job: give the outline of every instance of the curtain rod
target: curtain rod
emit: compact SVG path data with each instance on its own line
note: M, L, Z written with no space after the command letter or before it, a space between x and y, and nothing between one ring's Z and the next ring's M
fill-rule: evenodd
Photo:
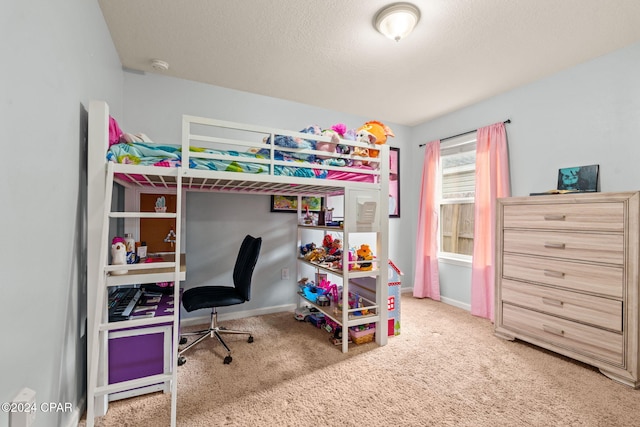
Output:
M473 130L457 134L458 135L455 135L440 139L440 141L443 141L454 138L470 133L477 131L477 129ZM508 119L502 122L505 124L511 123L511 121L512 120ZM422 143L424 144L420 144L419 147L422 147L426 145L426 143Z

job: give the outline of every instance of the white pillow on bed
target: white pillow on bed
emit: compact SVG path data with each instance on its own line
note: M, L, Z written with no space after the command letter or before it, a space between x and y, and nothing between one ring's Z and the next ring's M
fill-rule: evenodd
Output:
M151 143L153 142L148 136L143 133L129 134L131 133L123 133L121 136L121 141L124 141L128 143L139 142L146 142Z

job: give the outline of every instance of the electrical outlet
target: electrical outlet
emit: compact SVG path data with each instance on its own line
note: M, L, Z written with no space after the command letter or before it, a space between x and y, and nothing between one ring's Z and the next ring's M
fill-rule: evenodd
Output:
M281 278L284 280L289 279L289 269L287 268L283 268L281 272Z

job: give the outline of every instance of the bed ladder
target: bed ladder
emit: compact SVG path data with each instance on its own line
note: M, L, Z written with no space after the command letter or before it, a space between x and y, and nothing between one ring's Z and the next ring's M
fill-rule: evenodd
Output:
M108 408L108 394L163 383L165 391L171 392L171 426L176 427L177 399L177 358L179 334L180 264L182 185L182 168L163 168L162 175L176 176L176 213L136 212L118 212L110 210L114 183L114 163L108 161L104 197L104 208L100 241L99 258L99 269L97 277L88 277L88 288L93 286L95 304L92 311L91 300L88 305L88 325L89 329L87 363L88 376L86 425L90 427L94 425L95 417L105 415ZM115 218L176 218L176 226L175 257L173 262L166 262L131 264L126 264L127 278L131 276L131 284L143 283L144 270L152 269L173 268L174 294L175 309L172 315L168 315L115 322L109 322L107 305L109 288L122 283L124 276L110 276L111 271L122 269L121 265L109 265L108 258L111 244L108 240L110 219ZM128 328L166 324L172 321L172 343L171 354L163 357L170 357L170 372L112 384L108 384L108 339L109 331ZM89 291L87 297L92 298Z

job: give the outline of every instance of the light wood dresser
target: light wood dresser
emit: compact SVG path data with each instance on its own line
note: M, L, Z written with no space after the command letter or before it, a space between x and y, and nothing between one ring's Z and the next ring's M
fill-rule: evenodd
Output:
M615 193L587 193L504 198L497 202L495 334L503 338L522 340L597 367L604 375L636 389L640 386L639 351L639 235L640 192L619 192Z

